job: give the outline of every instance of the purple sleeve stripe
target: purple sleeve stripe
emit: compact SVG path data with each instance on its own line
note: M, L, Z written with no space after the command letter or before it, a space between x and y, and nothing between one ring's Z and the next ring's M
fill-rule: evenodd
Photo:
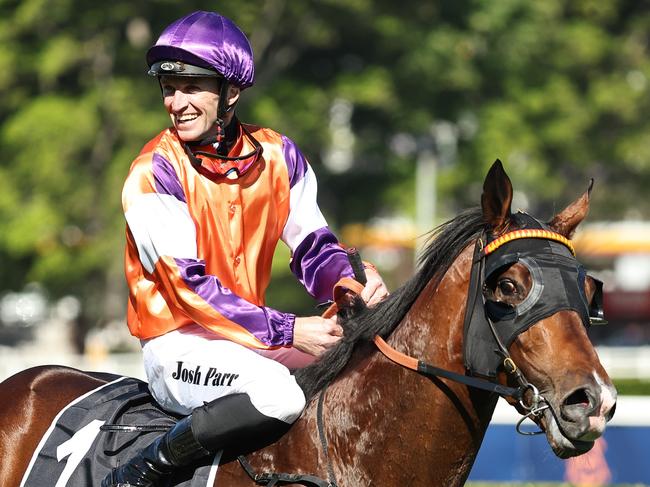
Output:
M221 285L216 276L205 274L205 264L203 260L187 259L174 259L183 280L188 287L212 307L215 311L229 320L240 325L264 344L271 346L281 346L290 345L293 340L293 315L280 312L271 308L257 306L236 295L229 289Z
M152 159L152 168L157 192L161 194L166 194L174 196L178 200L186 203L187 200L179 179L174 169L167 159L157 153L154 153Z
M341 277L353 277L353 272L346 253L341 247L337 239L326 226L309 234L297 247L292 257L290 268L294 274L312 296L319 302L324 302L332 299L333 287Z
M307 170L307 162L303 155L292 140L283 135L281 137L283 145L283 153L287 166L290 182L290 189L303 177Z

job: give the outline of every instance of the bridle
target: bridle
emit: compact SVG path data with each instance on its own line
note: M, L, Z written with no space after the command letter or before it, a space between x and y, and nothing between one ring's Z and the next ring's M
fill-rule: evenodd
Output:
M586 274L575 258L575 249L567 238L553 231L526 214L518 213L512 217L524 226L533 227L510 231L491 241L485 232L477 239L474 249L464 326L466 375L440 368L395 350L379 336L374 337L375 346L390 360L427 378L441 377L502 396L519 410L522 417L516 425L517 432L523 435L542 435L542 431L525 432L520 425L527 419L537 420L549 406L535 385L529 382L508 352L508 347L517 336L542 319L562 309L572 309L579 313L584 325L605 323L602 311L602 283L596 281L596 293L590 307L584 294L584 281ZM508 320L499 320L508 314L489 312L489 304L483 291L486 280L495 270L519 261L535 268L536 279L561 280L568 291L563 299L552 292L558 282L538 283L538 291L525 313ZM334 303L327 312L331 317L337 308L336 304L347 291L359 294L365 285L366 279L358 254L354 252L348 254L355 272L355 279L345 278L338 282L334 295ZM495 381L499 369L503 369L515 388ZM565 267L560 277L552 271L558 264ZM505 337L500 329L505 323L508 332Z

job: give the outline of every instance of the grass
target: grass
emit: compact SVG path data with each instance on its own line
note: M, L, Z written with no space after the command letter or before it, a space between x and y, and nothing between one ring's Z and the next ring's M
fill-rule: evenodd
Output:
M613 379L614 384L616 387L619 395L650 395L650 380L644 379L620 378L622 379Z

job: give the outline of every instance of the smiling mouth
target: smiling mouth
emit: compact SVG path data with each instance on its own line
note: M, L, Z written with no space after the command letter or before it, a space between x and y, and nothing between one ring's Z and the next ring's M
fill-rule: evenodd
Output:
M200 116L197 114L191 114L193 115L188 115L176 116L175 119L177 124L182 124L189 123L197 119Z

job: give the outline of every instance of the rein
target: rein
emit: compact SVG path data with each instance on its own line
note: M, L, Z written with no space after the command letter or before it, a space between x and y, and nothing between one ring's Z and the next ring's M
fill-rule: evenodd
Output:
M430 379L434 377L442 377L475 388L498 394L504 398L511 397L523 408L528 412L516 423L516 431L523 435L535 435L542 434L542 431L529 432L522 430L521 425L527 418L536 417L544 410L549 407L534 385L526 381L518 370L514 362L509 356L504 359L504 366L508 372L512 366L513 373L517 373L522 379L522 384L515 388L503 385L486 380L445 370L399 352L386 343L380 336L376 334L374 342L378 349L391 361ZM524 402L524 395L527 390L531 390L532 394L531 405L527 406Z
M516 401L521 401L526 390L533 387L530 383L526 386L520 386L516 388L505 386L482 379L453 372L437 367L402 353L396 350L386 343L378 334L373 340L378 349L389 359L395 363L416 372L421 375L429 378L436 377L443 377L468 386L488 391L506 397L513 397Z

